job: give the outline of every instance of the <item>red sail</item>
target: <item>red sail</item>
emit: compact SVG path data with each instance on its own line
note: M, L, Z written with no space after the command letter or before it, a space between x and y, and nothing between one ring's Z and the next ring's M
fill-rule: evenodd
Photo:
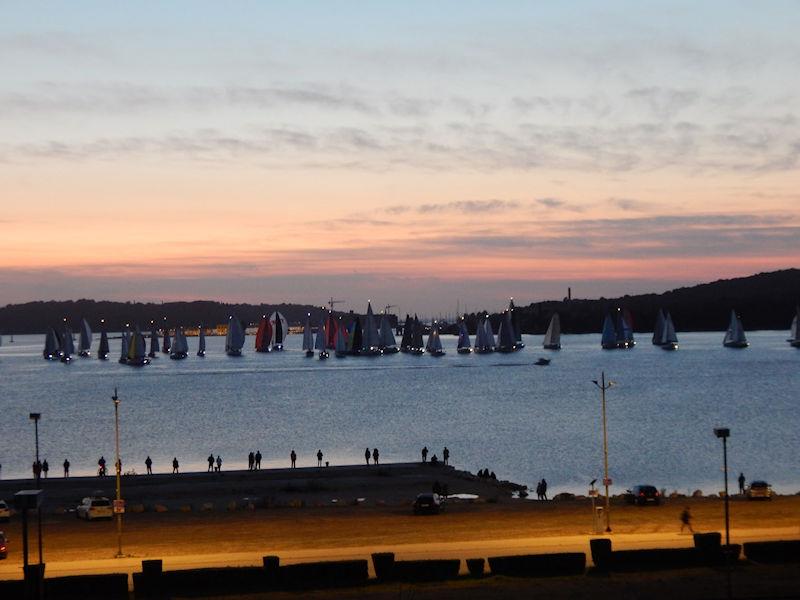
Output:
M337 324L331 313L329 313L326 326L326 349L335 349L335 345L337 329Z

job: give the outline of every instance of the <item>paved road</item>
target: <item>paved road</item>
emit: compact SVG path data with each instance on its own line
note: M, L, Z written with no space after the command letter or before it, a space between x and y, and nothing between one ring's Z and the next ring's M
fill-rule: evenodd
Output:
M314 561L358 559L368 558L372 552L394 552L398 559L467 558L495 556L509 554L565 552L585 552L590 563L589 535L529 538L409 544L396 544L389 546L344 547L277 551L271 549L268 553L279 554L282 564ZM70 561L47 560L46 576L58 576L125 572L129 574L141 570L141 557L126 558ZM264 552L214 554L193 554L170 556L163 558L163 568L167 570L213 567L260 565ZM667 548L690 547L693 543L692 535L671 533L650 533L646 534L611 534L615 549ZM800 535L800 527L733 529L730 540L735 543L784 539L797 539ZM4 562L0 566L0 579L13 579L22 577L20 562ZM370 560L370 575L374 575Z

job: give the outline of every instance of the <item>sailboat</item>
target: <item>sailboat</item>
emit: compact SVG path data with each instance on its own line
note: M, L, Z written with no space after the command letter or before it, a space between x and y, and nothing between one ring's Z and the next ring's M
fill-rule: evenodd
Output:
M328 311L325 328L326 338L326 349L333 350L336 348L336 338L338 327L337 321L333 315L332 311Z
M363 345L363 331L359 316L355 316L355 318L351 325L351 331L348 340L348 353L353 356L357 356L361 354Z
M384 354L394 354L399 352L390 321L388 315L384 313L381 317L379 333L379 349Z
M515 334L513 328L511 316L509 311L505 311L498 330L496 351L503 353L515 352Z
M320 360L328 359L329 355L327 348L327 338L325 322L321 320L319 325L317 331L314 347L319 353L318 355Z
M660 347L665 350L677 350L679 346L675 328L669 312L667 311L665 316Z
M280 312L274 311L270 317L270 324L272 329L271 350L274 351L282 351L286 335L288 332L288 323L285 317Z
M245 340L245 332L239 319L233 314L229 319L228 329L226 337L226 355L233 357L238 357L242 356L242 350Z
M463 317L459 322L459 331L457 345L457 354L470 354L472 351L471 344L465 320Z
M601 347L607 350L618 349L617 338L617 330L610 314L606 314L603 325L601 341Z
M65 326L60 358L61 362L68 363L72 361L72 356L75 352L73 337L73 333L69 327Z
M87 320L83 317L81 324L78 353L79 357L89 357L92 339L92 331Z
M796 348L800 348L800 331L798 330L800 327L800 305L796 309L796 313L793 319L790 330L790 336L788 340L791 346Z
M121 352L120 357L118 362L121 364L127 364L128 359L129 347L129 339L127 331L123 331L121 335Z
M103 360L107 360L110 350L107 333L105 329L104 320L105 319L101 319L101 325L102 329L101 334L98 350L98 359Z
M665 322L665 318L663 309L659 309L657 314L657 318L654 327L652 339L652 345L661 345L664 332Z
M60 342L55 330L56 329L50 328L46 335L45 346L43 352L43 358L47 360L54 360L59 358L60 350Z
M554 313L551 318L547 329L545 335L542 348L550 350L561 350L561 341L560 343L561 331L560 318L558 313Z
M410 352L413 334L413 321L408 313L404 323L400 346L400 352L406 353Z
M163 334L162 353L169 354L171 349L171 341L168 328L166 326L166 321L163 330Z
M425 350L430 354L437 357L444 356L445 352L442 346L437 322L434 322L432 326L430 334L429 334Z
M177 360L185 359L188 355L188 341L182 327L176 327L175 333L170 353L170 359Z
M272 336L272 325L266 315L263 315L260 321L255 338L255 351L263 353L270 351L270 344Z
M150 363L149 359L146 355L147 350L145 338L137 326L135 330L132 334L128 344L128 351L126 364L130 366L144 366Z
M365 356L378 356L382 353L379 348L380 342L375 322L374 314L371 306L371 302L368 302L368 306L363 329L362 343L360 351L360 355Z
M474 351L479 354L485 354L494 352L495 348L495 340L493 330L488 315L486 315L485 318L479 321L475 340Z
M335 358L343 358L347 356L348 352L348 341L347 330L341 321L341 317L339 317L339 321L336 329L335 348Z
M198 339L199 337L197 356L203 358L201 357L205 357L206 351L205 329L204 329L203 325L199 325L199 330Z
M510 327L511 326L514 333L514 351L523 349L525 345L522 341L521 329L515 311L515 306L512 298L511 297L508 310Z
M152 359L158 357L159 347L159 338L157 330L153 321L151 321L150 344L150 350L148 353L148 357Z
M412 330L411 345L408 353L415 355L423 355L425 347L423 341L423 328L416 314L415 314L412 326Z
M308 312L304 327L303 334L302 350L305 351L305 357L313 357L315 344L314 345L313 333L311 329L310 320L310 314Z
M621 349L629 349L635 347L635 342L632 327L632 318L628 310L620 311L618 308L617 333L617 347Z
M733 348L745 348L749 346L741 321L736 314L735 310L731 310L731 319L723 341L724 347Z

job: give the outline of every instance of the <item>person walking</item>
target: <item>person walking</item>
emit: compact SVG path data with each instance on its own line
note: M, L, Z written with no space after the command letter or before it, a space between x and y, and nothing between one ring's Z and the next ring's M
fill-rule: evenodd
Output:
M746 480L744 475L741 471L740 474L738 478L739 492L740 495L743 495L745 490L745 484Z
M260 451L261 450L258 450L255 455L255 468L259 470L261 469L261 465L262 455Z
M172 471L173 474L178 474L179 472L179 463L177 457L174 457L172 463L173 470Z
M425 463L427 462L428 451L427 446L424 446L422 450L421 449L422 462Z
M69 460L65 458L63 465L64 473L64 477L67 478L69 477L69 472L70 464Z
M450 453L449 449L445 446L443 450L443 463L444 465L448 465L448 461L449 459Z
M208 467L207 472L212 472L214 468L214 458L213 453L207 457Z
M221 473L222 459L220 455L217 455L216 460L216 471Z
M152 460L148 455L145 460L146 472L148 475L152 475Z
M318 461L318 467L321 467L322 465L323 454L321 450L322 449L318 449L317 456L316 454Z
M377 448L374 448L372 454L374 464L377 465L379 464L379 452Z
M248 470L252 471L253 469L254 471L255 460L255 456L253 452L251 450L248 455Z
M371 454L370 449L367 447L364 454L367 466L369 466L370 462Z
M296 461L297 457L296 453L294 449L292 449L290 455L291 464L291 468L296 468Z
M691 525L691 515L690 510L688 506L686 506L680 515L681 527L680 532L683 534L684 528L688 528L690 533L694 533L693 529Z
M42 471L44 475L44 479L48 477L49 468L49 464L47 460L45 459L42 464Z

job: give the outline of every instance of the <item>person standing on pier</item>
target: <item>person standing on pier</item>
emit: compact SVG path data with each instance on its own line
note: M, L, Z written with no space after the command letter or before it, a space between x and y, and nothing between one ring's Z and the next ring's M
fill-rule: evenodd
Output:
M372 453L373 461L375 465L379 464L379 452L377 448L374 448Z
M321 467L322 465L323 454L321 450L322 449L318 449L317 455L318 461L318 467Z
M261 469L261 465L262 455L260 451L261 450L258 450L255 455L255 468L259 470Z
M738 480L739 490L739 494L742 495L744 494L746 480L744 475L741 471Z
M445 446L443 450L443 463L444 465L448 465L449 458L450 454L449 449Z
M291 468L296 468L296 461L297 457L296 453L294 449L292 449L290 454Z
M69 460L65 458L63 465L64 473L64 477L67 478L69 477L69 472L70 464Z
M221 473L222 459L220 455L217 455L216 462L216 471Z
M368 447L365 449L365 453L364 455L367 466L369 466L370 462L371 454L370 450Z
M172 473L174 474L178 474L179 472L179 463L177 457L174 457L172 463L173 469Z
M148 455L146 458L145 463L146 467L146 471L148 475L152 475L152 460Z
M208 472L212 472L214 468L214 458L213 454L214 453L210 454L207 460L208 462Z
M255 456L253 452L251 450L248 455L248 470L252 470L254 469L255 461Z
M106 475L106 462L104 456L101 456L98 462L99 469L99 473L98 474L102 477Z
M48 476L49 468L49 464L47 460L45 459L42 464L42 471L44 475L45 478L49 477Z
M422 462L425 463L427 462L428 451L427 446L424 446L422 450L421 449Z

